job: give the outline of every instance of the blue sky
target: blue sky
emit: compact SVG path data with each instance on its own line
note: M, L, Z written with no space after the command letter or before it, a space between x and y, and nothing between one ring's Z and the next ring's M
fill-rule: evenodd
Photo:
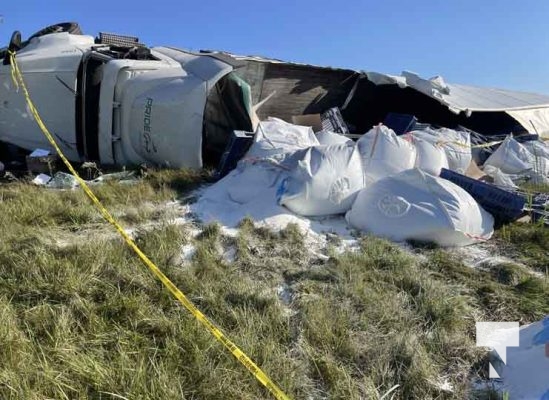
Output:
M250 0L225 2L210 0L186 1L131 1L127 0L61 1L18 0L0 3L0 15L4 16L0 28L0 38L7 44L13 30L21 30L24 38L44 26L56 22L70 20L79 22L85 32L94 36L99 31L133 34L149 45L171 45L191 49L219 49L241 54L257 54L293 61L398 74L403 70L414 71L425 77L441 75L449 82L531 91L549 94L549 0L504 0L406 1L386 0L368 1L352 0L343 2L321 0L284 2Z

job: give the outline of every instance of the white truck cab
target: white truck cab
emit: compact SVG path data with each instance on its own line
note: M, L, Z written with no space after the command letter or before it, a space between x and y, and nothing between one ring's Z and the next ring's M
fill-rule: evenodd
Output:
M63 23L46 28L22 43L19 32L15 32L8 48L16 52L16 59L34 103L42 119L54 136L65 155L72 161L96 160L102 164L125 165L149 164L177 168L181 167L202 168L204 153L221 154L229 134L234 129L251 130L251 100L245 83L232 75L233 65L212 55L196 54L174 48L160 47L150 49L139 43L136 38L101 33L98 38L79 34L75 23ZM29 112L23 94L12 80L7 47L0 54L4 61L0 66L0 140L30 150L51 147Z

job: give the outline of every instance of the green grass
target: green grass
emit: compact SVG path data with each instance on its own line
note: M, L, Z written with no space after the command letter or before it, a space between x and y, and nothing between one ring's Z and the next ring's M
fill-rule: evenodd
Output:
M218 225L208 225L194 238L190 227L173 225L161 205L186 194L208 176L181 171L158 171L133 186L110 183L96 188L98 195L126 226L135 229L136 241L190 299L217 324L294 399L377 399L398 385L387 399L427 399L498 398L469 392L470 377L487 373L485 350L475 348L475 320L534 321L549 313L549 285L540 272L547 256L546 229L535 225L512 225L499 232L495 241L517 255L518 262L472 270L442 249L421 248L421 259L387 241L371 237L361 238L359 251L340 254L329 248L327 262L310 253L304 237L292 224L280 233L256 227L250 219L242 221L237 237L226 237ZM0 186L0 318L0 399L269 399L269 393L169 295L130 251L110 230L80 191L53 191L22 184ZM192 243L197 250L190 261L181 260L181 246ZM235 260L225 260L223 253L234 248ZM156 223L153 227L141 227L153 218ZM444 381L452 385L452 392L443 388Z

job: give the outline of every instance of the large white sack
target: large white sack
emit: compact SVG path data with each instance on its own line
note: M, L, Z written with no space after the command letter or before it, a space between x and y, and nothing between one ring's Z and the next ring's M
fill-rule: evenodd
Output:
M439 176L442 168L449 168L448 160L445 152L442 146L436 143L433 143L420 137L415 137L412 132L409 136L417 152L415 164L414 166L423 170L435 176Z
M316 146L303 151L297 165L282 182L277 195L279 204L286 207L295 213L304 216L323 216L344 213L350 209L357 192L364 187L364 180L359 151L353 143L349 144L326 146Z
M463 189L451 182L428 174L418 169L412 169L378 181L359 192L351 209L346 216L348 223L354 228L396 241L414 240L434 242L442 246L462 246L490 238L493 233L493 217L479 206L477 202Z
M549 178L549 146L547 143L540 141L531 141L523 144L524 147L533 155L534 159L534 165L533 169L535 173L534 175L540 175L541 180L545 181L547 184L547 179L542 178Z
M536 175L546 176L549 175L549 160L542 155L534 155L523 145L517 141L510 134L486 161L484 165L488 165L498 168L505 173L510 174L531 174L532 172Z
M268 165L259 164L252 164L240 163L233 176L238 177L238 184L234 185L227 185L227 195L231 201L241 204L245 204L250 202L257 198L260 198L262 194L274 187L282 172Z
M540 140L535 140L533 141L528 141L524 143L523 144L524 147L528 149L529 152L538 157L543 157L549 159L549 142L545 142Z
M332 132L325 130L316 133L317 140L319 141L320 145L330 145L345 144L353 141L352 140L338 133Z
M394 131L385 126L380 124L372 129L361 137L357 142L357 146L359 150L364 172L366 184L374 182L380 179L414 167L416 156L416 149L409 141L396 135Z
M312 146L320 145L311 127L307 127L291 124L276 118L269 118L268 120L260 122L254 137L254 142L248 151L244 158L247 159L258 159L265 158L280 154L292 152Z
M424 130L411 132L414 138L418 137L440 146L443 148L446 154L448 163L448 168L453 171L464 174L468 167L472 159L470 135L468 132L452 130L447 128L436 129L430 129L428 128Z

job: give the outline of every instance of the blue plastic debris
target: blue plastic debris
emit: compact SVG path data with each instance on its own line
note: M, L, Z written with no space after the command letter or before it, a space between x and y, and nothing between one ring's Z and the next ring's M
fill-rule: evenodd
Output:
M415 128L416 123L417 125L418 120L415 116L406 114L388 113L383 123L385 125L394 131L397 135L401 135L416 129Z
M235 168L239 160L243 157L250 147L253 141L254 132L238 131L233 131L233 132L223 154L222 154L216 174L217 178L222 178Z
M497 223L506 223L514 221L521 217L525 212L525 207L527 203L527 197L502 189L495 186L466 176L444 168L441 171L440 177L448 180L459 186L465 190L487 211L491 213Z

